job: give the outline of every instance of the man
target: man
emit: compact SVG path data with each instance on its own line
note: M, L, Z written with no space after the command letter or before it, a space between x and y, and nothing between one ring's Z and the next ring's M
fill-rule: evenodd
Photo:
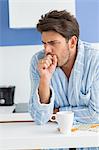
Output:
M52 114L58 112L56 111L61 111L66 110L64 111L72 110L74 113L74 123L78 122L85 123L99 123L99 51L91 47L91 45L87 43L83 42L79 40L79 26L77 21L75 17L65 10L61 11L54 10L54 11L49 12L43 16L42 16L37 25L37 29L41 32L42 42L44 46L44 50L37 53L33 56L31 63L31 89L30 108L30 112L33 118L37 124L42 124L47 123L50 119Z

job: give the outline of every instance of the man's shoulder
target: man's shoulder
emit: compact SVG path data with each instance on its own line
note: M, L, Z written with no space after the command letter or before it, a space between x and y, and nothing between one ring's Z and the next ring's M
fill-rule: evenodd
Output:
M84 45L84 49L87 51L93 52L92 53L96 51L96 53L99 53L99 43L94 43L82 41L79 41Z
M44 56L44 50L40 50L42 51L37 52L32 56L31 63L39 62L38 61L38 60L43 58Z
M84 58L85 64L90 64L90 65L94 66L91 68L95 69L96 68L92 68L96 66L99 66L99 44L96 44L87 42L83 42L84 48Z
M84 48L82 49L84 49L84 53L87 58L87 56L90 57L98 57L99 60L99 43L93 43L82 41L80 40L79 44L80 42L79 46L80 44L80 49ZM81 45L82 45L82 46L81 47Z

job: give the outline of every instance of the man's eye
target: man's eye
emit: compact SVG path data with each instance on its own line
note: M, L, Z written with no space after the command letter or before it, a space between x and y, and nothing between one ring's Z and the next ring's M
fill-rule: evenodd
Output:
M52 42L49 44L53 45L56 45L56 42Z
M50 42L50 44L54 46L60 43L58 42Z
M44 46L45 47L47 46L45 45L50 45L55 46L61 43L57 41L51 41L47 43L43 42L42 42Z

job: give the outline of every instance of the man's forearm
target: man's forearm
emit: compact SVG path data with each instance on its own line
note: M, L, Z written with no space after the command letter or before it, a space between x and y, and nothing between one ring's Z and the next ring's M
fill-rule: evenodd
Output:
M50 98L51 94L49 83L45 80L44 79L40 79L39 90L40 102L43 103L48 104L50 102Z

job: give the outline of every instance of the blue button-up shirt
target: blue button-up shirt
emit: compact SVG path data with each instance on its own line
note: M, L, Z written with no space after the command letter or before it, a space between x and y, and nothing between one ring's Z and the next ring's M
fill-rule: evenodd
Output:
M53 74L50 84L51 93L52 93L49 104L44 104L40 103L40 98L38 93L38 89L40 78L39 72L37 67L39 59L43 58L44 56L44 50L41 51L37 53L32 57L30 69L31 85L31 93L29 105L29 110L31 114L31 115L37 124L43 124L49 121L50 118L53 112L53 109L59 107L59 111L66 110L64 111L71 110L74 112L74 124L75 122L88 123L99 123L99 50L96 49L92 47L90 43L79 41L77 56L71 74L69 78L69 81L68 79L60 67L57 67L54 73Z

